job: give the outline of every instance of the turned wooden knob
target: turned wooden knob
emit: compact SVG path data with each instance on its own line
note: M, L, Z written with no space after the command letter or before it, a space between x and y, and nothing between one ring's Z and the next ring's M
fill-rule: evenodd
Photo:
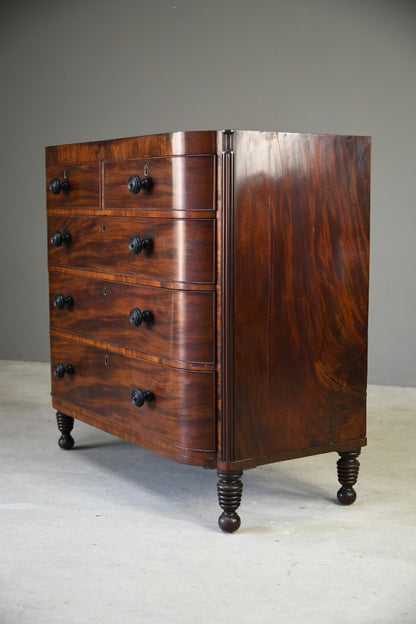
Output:
M68 244L71 242L71 237L70 233L65 233L63 234L59 231L54 231L51 236L50 240L51 244L55 247L60 247L63 243Z
M142 322L149 324L152 320L152 312L148 310L144 310L142 311L138 308L133 308L129 314L129 321L132 326L140 326Z
M54 296L53 304L56 309L62 310L66 307L69 309L73 307L74 300L73 300L72 296L68 295L69 296L65 296L62 294L58 294Z
M62 363L56 363L53 369L53 373L56 377L60 379L64 377L66 375L64 374L73 375L74 373L74 367L70 364L66 365L66 366Z
M135 388L132 392L131 397L131 401L136 407L140 407L143 406L145 401L150 402L152 401L153 397L152 393L149 391L144 391L139 388Z
M139 193L141 189L146 190L150 190L152 183L151 178L147 177L141 179L138 174L134 174L128 179L127 186L130 193L135 194Z
M58 195L61 191L65 193L69 191L69 181L65 179L61 181L60 182L59 178L56 178L52 179L49 185L49 191L55 195Z
M133 235L129 241L129 249L131 253L135 254L139 254L143 250L149 250L151 247L151 239L144 239L137 235Z

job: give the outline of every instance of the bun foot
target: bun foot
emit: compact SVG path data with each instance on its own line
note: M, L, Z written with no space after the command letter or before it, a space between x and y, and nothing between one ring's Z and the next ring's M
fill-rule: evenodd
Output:
M355 501L357 496L353 487L357 481L360 463L357 458L362 450L360 449L355 449L348 451L339 453L340 457L337 463L338 478L339 482L342 486L337 493L337 497L339 502L344 505L352 505Z
M226 532L231 533L236 531L240 526L241 520L237 513L233 512L234 513L229 513L223 512L220 516L218 520L218 524L221 529Z
M226 532L231 533L237 530L240 526L241 522L240 518L236 512L241 502L242 490L243 485L241 481L242 471L238 470L218 470L219 480L217 486L220 507L224 510L219 519L218 524L221 529Z
M58 443L59 447L65 450L71 450L74 445L74 440L70 434L66 434L68 435L63 435L59 438Z
M357 495L354 489L352 488L348 488L343 486L338 490L337 494L337 498L340 503L344 505L350 505L354 503L356 499Z
M62 435L61 436L58 441L59 447L65 450L70 450L74 445L74 440L70 433L72 431L74 423L74 418L71 417L59 412L58 411L56 415L58 428Z

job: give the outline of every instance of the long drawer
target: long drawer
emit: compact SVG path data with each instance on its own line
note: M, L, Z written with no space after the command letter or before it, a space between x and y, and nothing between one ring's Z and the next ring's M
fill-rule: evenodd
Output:
M208 219L177 219L106 217L71 217L54 215L48 217L48 257L50 266L61 266L140 276L147 278L188 283L215 283L215 246L214 241L215 221Z
M59 329L100 340L144 353L186 362L201 363L213 363L215 356L214 348L215 340L214 312L215 294L211 292L197 292L138 286L110 281L91 279L60 273L51 272L49 277L50 283L50 323L52 328Z
M186 371L148 363L137 359L116 354L74 341L51 336L52 392L54 406L59 410L60 402L73 408L72 416L77 416L77 410L95 413L111 422L112 430L117 423L123 428L164 442L178 448L206 451L213 451L215 447L215 374L210 372Z

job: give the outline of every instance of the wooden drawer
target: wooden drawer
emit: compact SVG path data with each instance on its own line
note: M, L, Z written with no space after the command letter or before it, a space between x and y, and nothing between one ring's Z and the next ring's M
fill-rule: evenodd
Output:
M104 208L109 209L141 209L208 210L212 209L214 204L214 165L215 161L213 156L180 156L176 157L133 160L104 163ZM139 181L145 179L146 173L151 182L151 189L145 190L136 184L131 187L136 193L130 192L128 188L128 181L133 176L139 176Z
M196 292L137 286L107 281L84 278L52 272L50 276L50 321L51 327L86 336L147 354L186 362L203 363L213 363L215 355L214 312L215 294L210 292ZM142 320L140 326L133 325L130 320L130 312L136 309L150 312L150 318ZM140 315L136 312L131 321L140 321ZM64 301L67 296L72 298L73 303Z
M72 405L75 417L77 409L95 413L109 420L113 430L116 425L180 448L205 451L215 450L215 373L174 369L112 353L73 341L51 336L52 392L54 405L59 409L60 402ZM135 389L151 393L151 400L138 407L132 403L132 393ZM66 373L60 379L53 372L56 364L73 365L73 374Z
M99 167L98 163L85 163L83 164L53 165L48 166L46 172L46 180L47 188L46 192L48 209L59 208L81 208L100 209L99 184ZM66 181L69 187L68 190L63 190L62 185ZM56 192L56 194L50 189L51 183Z
M94 270L138 276L148 279L189 283L214 283L215 277L214 233L215 225L213 220L196 219L118 218L49 216L48 220L49 266L61 266ZM132 253L128 247L133 237L139 237L141 241L150 241L150 249L144 249L139 253ZM63 237L68 236L68 241L55 246L50 242L53 232L59 232Z

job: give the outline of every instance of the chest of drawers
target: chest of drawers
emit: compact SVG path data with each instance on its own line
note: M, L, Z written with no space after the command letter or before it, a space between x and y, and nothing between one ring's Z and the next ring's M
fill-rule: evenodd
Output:
M218 470L219 526L228 533L238 529L243 470L267 463L332 451L338 452L339 502L354 503L360 448L366 444L366 384L369 233L370 138L363 137L226 130L185 132L49 147L46 152L52 399L61 435L59 445L71 449L74 418L180 462Z

